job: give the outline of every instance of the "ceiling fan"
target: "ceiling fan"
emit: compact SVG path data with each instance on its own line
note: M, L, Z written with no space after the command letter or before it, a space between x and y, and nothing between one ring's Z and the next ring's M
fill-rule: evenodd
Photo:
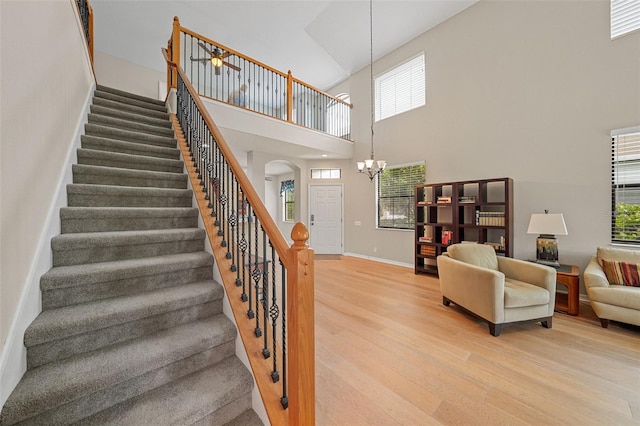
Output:
M211 62L214 67L215 75L220 75L220 71L223 65L228 67L237 71L241 71L241 68L224 60L228 57L231 56L231 52L223 52L220 48L216 47L212 50L207 47L204 43L200 42L197 44L204 49L210 56L209 58L193 58L193 55L190 58L192 62L201 62L206 65L207 62Z

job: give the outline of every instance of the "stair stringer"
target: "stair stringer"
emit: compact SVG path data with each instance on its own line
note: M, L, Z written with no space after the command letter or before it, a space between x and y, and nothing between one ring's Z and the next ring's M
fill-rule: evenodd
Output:
M65 164L60 174L56 188L56 196L48 207L45 223L37 244L37 250L30 267L26 282L21 293L18 305L10 326L8 334L0 355L0 407L2 407L27 370L27 352L23 340L24 334L27 328L42 311L40 284L40 277L53 267L53 257L51 246L51 239L61 233L60 209L67 206L67 185L73 183L73 175L72 168L75 163L77 149L81 147L81 137L85 132L85 125L88 121L88 117L96 85L94 81L86 95L83 109L76 124L73 138L69 143L65 159Z

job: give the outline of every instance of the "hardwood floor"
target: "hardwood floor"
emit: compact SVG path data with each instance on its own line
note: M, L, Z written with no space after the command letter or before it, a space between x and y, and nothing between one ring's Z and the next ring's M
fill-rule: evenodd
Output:
M454 306L444 307L436 276L414 275L412 269L345 256L340 260L316 260L316 425L556 425L640 425L640 329L614 323L604 330L588 304L581 303L578 318L556 312L552 329L545 329L538 323L504 326L500 337L491 337L486 323Z

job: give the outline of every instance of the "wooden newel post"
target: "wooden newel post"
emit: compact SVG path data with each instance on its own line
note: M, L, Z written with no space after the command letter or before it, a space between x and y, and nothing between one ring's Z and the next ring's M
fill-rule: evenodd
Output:
M293 115L292 117L293 111L293 79L291 70L289 70L287 76L287 122L293 122Z
M292 228L291 237L294 242L289 251L290 261L287 280L287 337L289 400L289 424L299 426L315 426L315 365L314 300L314 251L308 247L309 232L303 223L299 222Z
M177 65L180 65L180 38L181 28L179 19L176 15L173 20L172 43L171 55L170 60ZM172 88L177 88L177 79L178 75L177 68L173 68L172 73Z

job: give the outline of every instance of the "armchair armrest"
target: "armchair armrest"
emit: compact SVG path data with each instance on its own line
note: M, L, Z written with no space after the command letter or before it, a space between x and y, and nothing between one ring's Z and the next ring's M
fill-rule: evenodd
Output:
M556 287L556 271L551 267L532 262L516 259L504 257L498 257L498 266L500 271L504 273L506 277L538 286L547 290L551 293L555 293Z
M587 290L593 287L609 287L609 283L604 272L599 263L596 256L592 256L592 257L583 274L585 286Z

